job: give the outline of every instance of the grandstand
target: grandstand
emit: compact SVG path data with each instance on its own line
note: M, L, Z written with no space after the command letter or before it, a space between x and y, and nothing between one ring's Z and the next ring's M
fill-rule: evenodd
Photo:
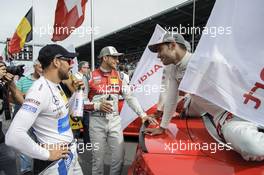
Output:
M117 48L118 51L125 53L124 57L119 60L124 63L125 63L130 67L135 67L136 63L140 58L155 28L156 24L160 25L164 28L171 29L172 27L176 27L179 29L180 27L191 28L193 19L193 2L194 1L190 0L183 3L150 17L144 19L136 23L127 26L121 29L108 34L104 36L100 37L95 40L95 57L99 54L101 48L107 45L112 45ZM205 26L215 2L215 0L196 0L195 27L201 29ZM77 47L76 49L79 54L78 60L86 60L91 61L91 44L90 42ZM192 35L186 31L185 35L181 32L187 40L191 43ZM195 47L200 39L201 33L198 32L195 36ZM99 60L95 59L95 65L98 66L98 61Z

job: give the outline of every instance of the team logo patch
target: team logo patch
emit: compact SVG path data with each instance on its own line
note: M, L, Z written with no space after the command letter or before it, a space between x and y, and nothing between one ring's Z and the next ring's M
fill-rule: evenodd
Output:
M101 76L96 76L92 78L95 80L101 80Z
M52 103L56 105L59 105L59 100L57 96L53 95L52 99Z
M23 104L22 107L22 109L30 112L35 113L37 110L37 108L27 104Z
M61 110L63 110L61 109L65 106L60 106L53 110L53 112L55 112Z
M116 77L111 77L110 80L110 84L118 84L118 78Z
M25 101L25 102L35 104L37 106L41 105L40 104L40 102L34 99L30 98L26 98Z
M102 78L101 76L97 76L93 77L94 84L95 83L100 83Z
M69 130L70 128L69 115L68 114L62 118L58 120L58 130L59 134L61 134Z

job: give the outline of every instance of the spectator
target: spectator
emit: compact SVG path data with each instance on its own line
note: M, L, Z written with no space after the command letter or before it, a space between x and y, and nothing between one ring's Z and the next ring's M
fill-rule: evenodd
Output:
M42 74L42 70L41 65L38 60L35 60L33 64L34 72L31 74L27 76L22 77L17 81L16 85L19 91L20 90L23 94L23 96L25 96L27 92L32 85L34 81L38 79ZM21 102L17 102L15 106L14 115L16 114L16 113L19 109L20 108L23 101L19 101Z
M90 75L88 78L89 72L89 63L86 61L81 61L78 65L78 72L73 76L76 77L78 79L83 81L85 87L84 90L84 103L85 105L88 104L88 96L89 86L88 84ZM89 130L89 112L85 111L84 110L83 117L83 140L85 144L90 143Z
M125 72L126 69L124 65L120 65L119 67L120 75L121 80L125 82L126 84L130 84L128 83L130 82L128 74Z
M6 71L6 67L4 63L0 63L0 107L0 174L3 175L15 175L17 174L16 169L16 156L14 151L4 143L5 137L2 129L2 123L4 119L3 116L4 116L3 113L4 113L3 104L4 86L7 80L12 81L13 75L7 73Z

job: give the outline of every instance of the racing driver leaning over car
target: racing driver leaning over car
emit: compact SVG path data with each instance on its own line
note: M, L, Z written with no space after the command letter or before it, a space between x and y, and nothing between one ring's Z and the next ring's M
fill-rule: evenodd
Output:
M107 46L102 49L98 57L101 61L100 67L92 72L91 78L89 82L89 90L88 97L92 104L85 105L84 110L92 110L89 127L90 139L92 144L98 144L99 150L93 149L92 152L92 174L98 175L100 174L104 174L104 157L105 147L107 144L110 148L111 154L111 160L110 175L116 175L121 174L122 167L123 163L124 153L124 145L123 134L121 126L121 119L119 115L118 108L118 99L119 95L122 95L129 105L135 112L138 115L142 118L142 121L148 120L149 122L158 124L154 118L148 116L143 110L137 100L132 94L127 84L122 82L116 69L118 62L118 57L123 53L118 53L116 49L111 46Z
M191 95L191 99L192 98L190 107L200 114L205 111L214 117L214 121L217 127L217 131L220 136L228 143L230 143L234 150L240 153L245 160L260 161L264 159L264 133L260 131L256 125L250 122L241 119L237 117L217 106L195 95ZM174 64L175 68L171 70L169 80L169 85L167 93L167 97L166 101L164 105L164 112L161 123L159 128L147 128L146 133L153 135L162 134L167 127L176 108L178 95L178 87L179 83L185 72L191 54L186 51L186 47L184 47L184 38L180 34L176 33L166 33L163 38L162 42L149 45L149 49L153 52L158 53L158 58L160 58L164 65Z
M166 96L169 84L169 77L171 73L170 72L172 68L173 70L174 64L169 64L164 66L162 78L161 83L161 87L162 85L164 89L160 92L160 94L159 99L157 105L157 109L156 113L152 114L152 118L153 117L157 118L162 117L164 109L164 104L166 100ZM177 107L176 111L173 115L174 116L172 117L177 116L176 112L183 110L181 109L185 106L181 106L184 105L184 101L183 101L185 98L184 96L186 93L182 91L179 92L179 97L178 102L182 102L181 105L178 104ZM191 52L191 47L189 42L185 40L185 46L188 52Z

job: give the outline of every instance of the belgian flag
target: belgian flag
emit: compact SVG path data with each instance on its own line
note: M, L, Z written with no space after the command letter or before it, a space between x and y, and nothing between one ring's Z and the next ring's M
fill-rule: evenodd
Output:
M24 46L25 42L28 42L32 40L32 20L33 8L31 7L29 11L27 13L25 17L24 16L17 28L15 33L14 34L12 38L8 43L8 53L10 54L14 54L20 52Z

